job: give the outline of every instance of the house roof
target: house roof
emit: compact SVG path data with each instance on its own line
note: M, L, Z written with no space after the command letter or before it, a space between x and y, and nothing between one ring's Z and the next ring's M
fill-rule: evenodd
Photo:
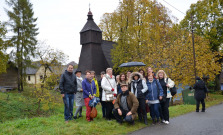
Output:
M111 49L113 49L113 45L117 44L115 42L103 40L101 45L102 49L103 52L107 62L108 62L109 66L112 67L113 67L113 65L111 57Z
M26 74L28 75L32 75L36 74L36 73L38 70L38 68L35 68L30 67L26 68Z
M96 24L93 19L93 16L91 11L89 11L88 14L88 19L86 20L88 20L83 28L80 32L80 33L91 30L96 31L102 32L100 29Z
M32 63L32 67L27 67L25 71L26 75L32 75L36 74L37 70L38 72L39 66L40 68L42 64L40 64L40 61L36 61Z

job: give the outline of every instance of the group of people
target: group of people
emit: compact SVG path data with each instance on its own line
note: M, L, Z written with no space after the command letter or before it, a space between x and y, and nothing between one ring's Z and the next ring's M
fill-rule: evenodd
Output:
M162 123L169 124L169 103L172 96L170 90L176 84L171 79L167 77L166 73L162 70L160 70L155 74L150 66L147 69L147 74L141 69L137 72L132 72L128 71L127 74L122 73L114 77L112 68L107 68L105 74L104 70L101 74L100 79L96 79L95 71L85 71L85 79L82 78L81 71L77 70L73 75L73 65L68 65L67 70L62 74L59 87L60 88L64 103L64 117L67 124L69 120L76 119L82 116L82 107L86 105L86 120L90 122L94 120L90 115L92 109L93 108L89 106L89 102L96 97L100 99L102 110L102 115L105 119L109 120L116 119L118 123L123 123L123 120L133 125L138 115L138 120L148 125L147 114L150 110L150 115L152 119L152 124ZM74 98L77 107L76 111L73 116L73 110ZM203 99L198 101L203 103Z

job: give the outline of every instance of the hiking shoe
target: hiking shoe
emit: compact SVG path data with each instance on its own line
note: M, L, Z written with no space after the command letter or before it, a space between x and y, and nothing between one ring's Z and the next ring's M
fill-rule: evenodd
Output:
M166 123L168 126L169 122L170 121L165 121L165 125Z
M75 116L72 118L77 119L77 116Z

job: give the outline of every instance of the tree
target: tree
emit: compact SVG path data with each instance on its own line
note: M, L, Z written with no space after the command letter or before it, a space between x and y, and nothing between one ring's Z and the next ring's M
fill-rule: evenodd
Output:
M222 1L216 0L201 0L203 1L199 1L195 4L192 4L185 17L181 22L180 25L182 29L185 29L190 30L191 28L191 18L193 18L194 30L197 35L201 36L209 41L209 45L213 53L220 51L222 51L223 39L223 6ZM220 90L220 74L221 70L216 76L215 81L215 90ZM220 55L221 54L217 55L219 64L222 63L223 59L218 59L223 57Z
M38 29L35 24L37 20L37 18L33 18L34 14L33 10L32 5L29 0L6 0L6 2L12 10L13 11L7 10L7 16L8 14L10 20L9 21L8 25L10 26L11 30L14 34L11 39L11 41L14 47L14 51L12 52L14 55L17 64L18 70L18 89L19 91L23 91L23 80L25 80L25 76L23 71L25 71L26 67L30 65L31 63L31 58L36 56L35 55L35 51L37 42L36 37L38 34Z
M182 28L189 30L191 30L191 17L193 17L194 30L196 34L201 36L209 40L211 49L213 51L219 51L220 48L223 42L223 7L222 2L221 4L219 0L201 0L203 1L199 1L195 4L192 4L187 12L185 17L180 23Z
M37 57L39 60L40 64L44 66L43 70L44 73L43 78L41 83L36 85L35 89L32 92L33 96L37 98L37 104L38 106L36 110L39 115L41 112L41 108L45 110L53 109L55 107L56 101L57 100L53 92L54 91L49 91L52 90L57 84L58 86L60 76L63 71L64 68L63 63L65 63L68 57L68 56L63 53L62 51L53 49L48 45L45 44L45 42L41 42L41 40L38 44L37 48L35 52ZM50 70L51 72L49 75L46 70Z
M113 27L104 23L107 21L101 21L100 26L105 26L107 27L102 27L102 31L108 32L108 28L110 33L117 33L115 37L111 38L118 44L114 46L111 54L114 65L115 72L123 72L130 69L128 68L120 68L118 67L121 63L133 61L140 61L144 62L148 66L152 66L155 72L161 69L167 72L168 76L174 80L176 84L183 83L183 85L190 85L194 83L194 72L193 62L191 34L188 30L183 29L182 30L180 26L173 23L172 20L173 19L168 9L159 3L155 1L145 0L137 0L133 1L129 0L123 0L117 9L114 13L114 18L112 13L108 16L103 16L102 20L108 19L107 23L108 22L112 22ZM222 55L217 52L212 52L208 45L209 41L202 37L203 36L196 35L195 42L196 56L198 75L202 77L204 75L209 75L211 81L214 77L219 72L221 68L220 64L215 61L219 59L216 55ZM133 70L138 70L138 68L129 68ZM105 38L108 36L104 35L103 37Z
M5 36L7 32L4 25L1 23L1 20L0 22L0 59L1 57L0 62L0 74L4 72L6 72L7 64L8 60L8 56L5 52L8 46L9 46L9 42L4 40Z
M49 46L47 45L43 42L39 42L39 44L36 51L37 56L40 60L40 64L43 65L44 65L44 75L42 81L43 85L44 84L48 76L47 75L47 69L51 70L53 74L58 76L56 77L60 77L60 74L64 68L63 62L64 64L67 60L68 58L69 57L60 50L57 50L53 49Z

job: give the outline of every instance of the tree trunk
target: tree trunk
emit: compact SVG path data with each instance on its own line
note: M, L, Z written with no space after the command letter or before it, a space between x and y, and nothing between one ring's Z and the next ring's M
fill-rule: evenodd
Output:
M18 90L20 93L21 88L20 90L20 79L21 81L20 74L20 67L21 69L20 65L20 61L19 48L20 43L18 42L20 42L19 39L20 32L19 31L19 27L17 33L18 34L17 45L16 55L17 57L17 62L18 70L17 79L18 83L17 81L18 85Z
M218 74L217 76L216 74L215 81L215 86L214 90L217 91L219 91L221 89L220 84L220 74Z

